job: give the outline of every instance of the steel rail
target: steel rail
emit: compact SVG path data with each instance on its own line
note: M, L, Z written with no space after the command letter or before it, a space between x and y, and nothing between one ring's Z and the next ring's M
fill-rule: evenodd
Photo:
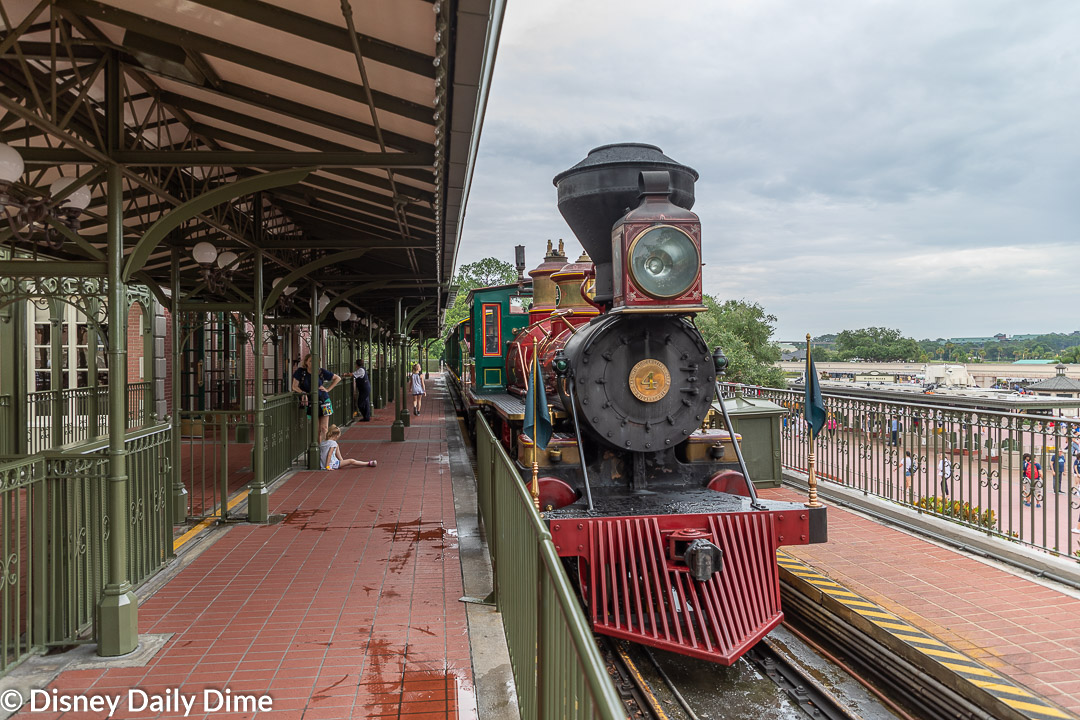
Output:
M813 717L822 717L828 720L860 720L858 716L849 711L815 679L807 673L776 648L773 643L766 638L755 645L744 656L747 660L755 665L770 679L787 694L792 701Z

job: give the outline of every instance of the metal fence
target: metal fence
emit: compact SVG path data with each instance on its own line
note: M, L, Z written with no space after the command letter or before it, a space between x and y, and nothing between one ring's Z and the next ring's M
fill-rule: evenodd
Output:
M1080 507L1080 419L957 408L935 403L933 396L925 396L927 402L872 400L822 393L828 414L825 427L816 440L816 474L820 479L841 484L1014 541L1058 555L1074 554L1071 532ZM801 471L807 470L808 440L803 413L803 392L729 384L722 387L726 397L736 393L766 398L786 408L781 427L781 456L784 467Z
M28 393L26 401L27 416L27 454L35 454L67 445L92 440L108 434L108 386L100 386ZM126 426L129 430L149 425L153 402L150 382L128 383L126 394ZM6 420L4 427L10 428L12 408L9 403L0 421ZM15 437L9 430L5 435L9 436L8 443Z
M544 522L533 507L532 500L512 464L481 415L477 419L478 499L493 566L496 604L502 614L522 719L529 720L556 718L625 718L625 709L619 699Z
M98 601L108 572L107 546L109 523L106 498L108 470L107 442L99 441L57 452L50 452L0 465L0 675L29 654L54 646L81 642L94 621ZM172 535L167 512L170 427L166 423L128 434L125 440L127 451L127 499L129 508L128 577L136 586L152 576L172 554Z
M180 411L181 433L179 467L180 478L187 490L188 506L186 516L190 519L202 519L216 515L224 518L227 513L226 505L230 495L239 490L254 478L252 458L253 447L251 412L237 410Z
M298 457L302 456L310 440L310 426L305 413L300 406L298 395L290 392L264 398L264 472L267 480L276 478L289 470Z

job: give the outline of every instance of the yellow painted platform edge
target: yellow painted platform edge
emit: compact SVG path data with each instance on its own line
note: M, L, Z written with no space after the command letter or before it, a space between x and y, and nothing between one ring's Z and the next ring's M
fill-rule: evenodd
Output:
M212 517L203 520L191 528L173 541L173 549L175 553L181 547L216 521L216 518ZM226 511L230 510L248 496L249 488L244 488L231 498L226 505Z
M1006 705L1032 718L1058 718L1064 720L1078 720L1077 716L1070 714L1055 706L1029 689L996 672L878 605L838 583L801 560L781 550L776 551L779 566L902 642L909 647L950 670ZM916 643L937 645L943 649L924 647ZM1016 696L1026 698L1022 702ZM993 681L982 679L991 677Z

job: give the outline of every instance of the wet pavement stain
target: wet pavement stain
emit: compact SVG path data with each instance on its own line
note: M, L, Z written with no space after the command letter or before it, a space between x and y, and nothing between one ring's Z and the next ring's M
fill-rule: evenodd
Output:
M467 668L458 668L445 661L416 661L408 659L408 644L401 648L385 640L373 638L369 643L363 659L363 671L356 685L358 703L371 715L395 715L418 712L436 714L459 720L477 720L475 691ZM318 702L332 696L326 693L348 679L347 674L339 682L317 691L310 699L307 707L314 709Z
M326 526L311 526L310 521L319 514L328 512L328 510L316 508L317 509L299 509L286 513L280 524L291 526L299 526L298 529L302 530L311 529L323 531L329 528Z

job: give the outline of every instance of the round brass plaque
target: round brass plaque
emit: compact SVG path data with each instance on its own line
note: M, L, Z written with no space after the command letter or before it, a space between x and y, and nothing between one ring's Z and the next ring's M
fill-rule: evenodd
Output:
M661 400L668 392L671 382L670 373L663 363L654 359L646 359L637 363L632 369L629 375L629 386L633 395L643 402L655 402Z

